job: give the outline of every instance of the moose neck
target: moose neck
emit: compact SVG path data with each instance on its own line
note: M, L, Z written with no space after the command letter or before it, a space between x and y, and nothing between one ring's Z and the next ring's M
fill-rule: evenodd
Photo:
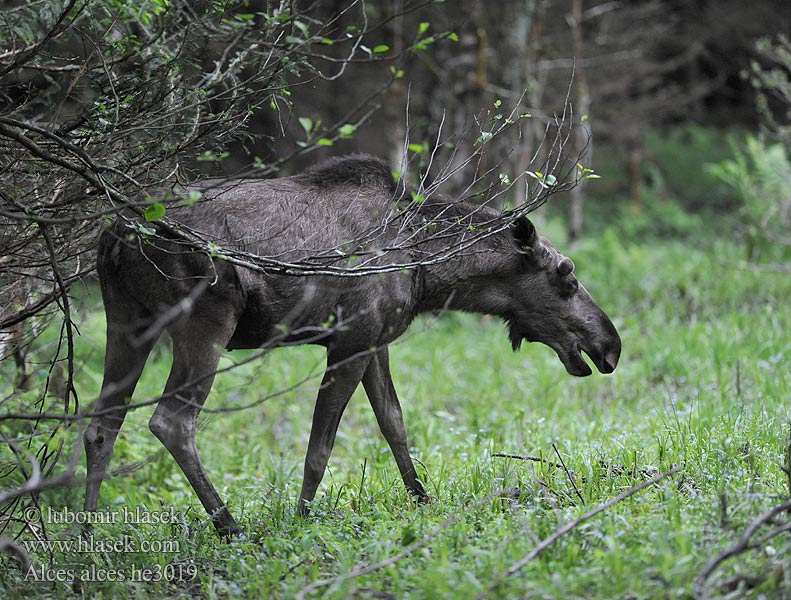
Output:
M484 271L479 263L482 259L468 256L463 259L454 259L445 263L422 267L421 284L418 294L419 300L416 305L418 313L442 310L454 310L499 316L505 316L509 313L506 295L499 290L498 279L495 274Z
M508 315L508 297L500 287L500 283L513 262L507 258L512 251L512 243L505 231L482 237L474 246L461 251L447 261L419 266L415 305L417 313L441 310L456 310L501 316ZM421 255L413 257L441 255L450 248L460 248L468 244L472 235L489 227L501 217L500 211L464 202L439 202L426 204L422 206L423 216L437 224L437 228L427 228L415 234L420 241ZM438 229L443 235L434 234Z

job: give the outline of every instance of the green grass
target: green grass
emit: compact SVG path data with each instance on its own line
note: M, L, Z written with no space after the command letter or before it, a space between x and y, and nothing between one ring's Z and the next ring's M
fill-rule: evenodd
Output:
M356 566L391 558L450 518L455 520L414 552L371 574L339 580L308 597L513 598L636 598L691 597L694 578L711 557L734 542L754 517L788 496L787 478L782 469L791 394L791 279L786 275L756 272L739 264L745 252L730 240L623 242L617 229L586 240L573 254L579 276L619 328L625 349L615 374L578 379L568 376L551 350L533 343L513 354L501 323L468 315L420 319L390 353L414 456L433 501L417 507L404 492L396 467L362 391L356 392L342 422L330 464L309 519L294 515L315 394L324 361L321 348L281 349L218 378L207 406L227 412L204 414L197 444L213 480L247 534L229 545L217 540L190 486L146 428L152 407L140 408L127 418L110 468L142 464L104 483L101 500L112 511L141 506L153 511L174 506L184 519L177 526L96 526L97 539L176 540L179 552L55 553L51 564L45 552L35 555L38 564L121 569L195 565L196 579L179 583L85 582L78 593L91 598L195 597L291 597L315 580L346 575ZM778 537L765 549L736 557L716 573L711 585L737 572L756 576L763 582L756 590L736 589L730 597L781 597L790 595L788 538ZM96 396L101 376L103 322L95 289L87 289L75 302L79 307L79 394L84 404ZM574 529L509 579L496 577L563 524L676 463L681 472ZM0 578L0 592L6 597L68 597L73 584L23 581L8 569ZM168 373L168 350L166 344L154 351L135 399L158 395ZM45 507L80 509L82 489L74 488L42 494ZM78 526L50 525L49 537L75 540ZM545 457L547 464L491 456L497 452ZM555 447L574 477L550 464L559 460ZM250 355L236 351L223 360L226 365ZM275 397L269 396L314 375L309 381Z

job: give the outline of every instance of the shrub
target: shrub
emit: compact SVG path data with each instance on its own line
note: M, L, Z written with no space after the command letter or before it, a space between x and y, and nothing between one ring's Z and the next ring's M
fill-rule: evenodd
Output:
M791 246L791 162L783 144L768 145L755 137L748 137L741 148L732 143L734 158L707 165L707 171L728 186L738 203L738 219L743 226L748 260L777 259L786 256Z

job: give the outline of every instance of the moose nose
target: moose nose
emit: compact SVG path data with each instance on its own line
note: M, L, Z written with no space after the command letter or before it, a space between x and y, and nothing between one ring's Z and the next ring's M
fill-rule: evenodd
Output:
M604 356L604 361L605 373L612 373L615 369L618 363L620 354L620 348L612 349L606 352Z

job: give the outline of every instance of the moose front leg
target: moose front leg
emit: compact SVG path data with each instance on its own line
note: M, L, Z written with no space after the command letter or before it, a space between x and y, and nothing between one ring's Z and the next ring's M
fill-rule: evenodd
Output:
M380 428L392 451L407 490L417 497L420 502L428 502L428 496L422 484L418 478L409 450L401 408L390 374L388 350L386 346L379 350L370 362L362 380L365 390L376 416Z
M363 374L371 359L370 355L352 358L341 358L328 354L328 366L321 385L314 411L312 426L304 468L304 476L298 509L300 514L305 515L309 513L308 503L314 498L319 484L324 474L334 443L339 422L351 396L359 384Z
M173 364L162 399L149 422L149 428L168 450L189 481L220 535L228 538L242 531L235 521L207 475L198 454L195 440L198 416L211 388L221 353L233 330L233 321L217 319L221 324L213 326L204 321L199 328L190 323L171 333L173 344Z

